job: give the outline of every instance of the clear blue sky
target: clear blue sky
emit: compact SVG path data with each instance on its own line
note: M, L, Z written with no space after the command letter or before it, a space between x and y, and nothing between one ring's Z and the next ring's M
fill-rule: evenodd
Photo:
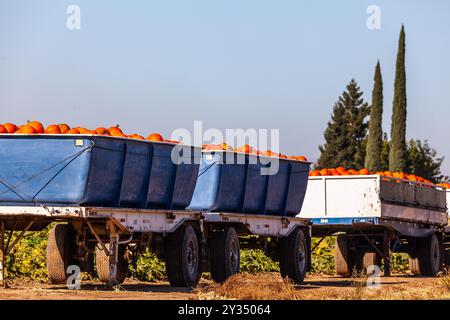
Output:
M230 0L90 1L86 0L56 1L46 0L34 1L0 0L0 122L10 121L22 123L28 119L38 119L46 123L63 121L71 124L92 127L119 123L128 132L160 132L167 135L177 128L192 128L194 120L203 120L206 127L224 128L281 128L281 151L290 154L304 154L315 160L332 107L350 79L355 78L365 93L365 98L370 101L374 68L377 58L381 60L385 93L384 129L389 132L398 34L401 24L405 23L407 39L408 137L426 139L446 158L443 172L450 175L450 1L388 1L374 0L320 1ZM66 27L66 7L76 3L81 9L81 30L69 31ZM370 30L366 27L367 7L373 3L381 8L381 30Z

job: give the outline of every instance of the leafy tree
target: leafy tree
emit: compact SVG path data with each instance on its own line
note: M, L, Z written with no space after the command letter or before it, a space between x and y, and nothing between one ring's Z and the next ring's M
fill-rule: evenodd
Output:
M318 161L318 168L341 166L351 168L363 168L366 150L366 139L368 123L365 119L369 116L370 109L364 101L362 97L363 93L355 80L352 79L336 103L333 108L333 113L324 134L325 144L319 147L321 154Z
M391 141L389 159L389 165L390 171L405 171L407 164L406 128L407 108L406 83L405 58L405 35L404 26L402 26L399 38L397 58L396 65L395 86L394 90L393 109L391 129Z
M407 172L417 175L436 183L443 181L443 180L447 178L443 176L441 172L441 166L444 159L443 157L437 157L437 151L430 147L427 140L423 141L411 139L408 144L407 153Z
M369 125L369 133L367 141L367 151L365 161L365 167L370 171L376 172L382 170L382 158L381 160L383 145L382 114L383 112L383 85L380 64L378 61L375 70L374 81L374 85L372 93L372 101Z
M407 166L405 170L406 173L414 174L422 177L436 183L447 181L450 179L441 173L441 168L444 158L442 157L437 157L437 151L429 146L428 140L423 141L411 139L407 146ZM381 171L385 171L389 170L388 160L389 150L389 144L386 133L384 134L382 151L381 156Z

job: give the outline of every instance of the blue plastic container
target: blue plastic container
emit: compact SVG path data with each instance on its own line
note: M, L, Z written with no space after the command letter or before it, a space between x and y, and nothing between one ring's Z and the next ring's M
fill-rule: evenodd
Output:
M191 164L177 164L172 161L171 154L175 145L167 143L145 141L114 137L75 135L48 136L44 135L0 135L0 205L42 205L92 206L142 208L185 209L191 201L199 168L199 159L194 158L200 156L198 148L178 145L180 155L190 155Z
M196 186L192 200L188 208L195 210L262 214L286 216L295 216L300 212L306 191L310 163L283 159L278 160L278 171L273 175L261 175L261 169L270 167L269 158L221 151L205 151L203 154Z
M304 200L307 189L308 177L309 175L310 163L306 164L305 162L297 161L289 161L290 167L290 174L285 211L287 216L294 216L298 215L301 210L302 205Z
M291 161L280 159L278 173L274 175L269 176L268 181L267 193L265 213L271 215L286 215L285 212L288 190L289 186ZM297 214L301 211L299 210L296 214Z

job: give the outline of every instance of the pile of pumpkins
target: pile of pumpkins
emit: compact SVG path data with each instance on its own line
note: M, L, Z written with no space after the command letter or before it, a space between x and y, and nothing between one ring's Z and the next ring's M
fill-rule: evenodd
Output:
M430 185L434 185L432 182L419 176L412 174L408 174L401 172L382 171L376 172L371 172L367 169L364 168L359 170L351 169L347 169L343 167L339 167L335 168L327 168L319 170L312 170L308 176L339 176L362 175L377 175L385 177L395 178L401 180L408 180L414 182L418 182ZM435 186L437 186L450 189L450 183L442 183Z
M259 156L274 157L282 159L287 159L291 160L307 162L309 160L304 156L289 156L279 153L274 152L270 150L267 150L263 152L247 144L237 148L234 148L226 143L222 143L220 144L206 144L202 146L202 150L217 151L229 151L238 153L242 153L255 155Z
M74 127L72 128L68 125L64 123L58 124L52 124L45 128L41 122L37 121L30 121L25 124L17 126L12 123L8 123L0 124L0 134L71 134L69 135L82 134L111 136L128 138L173 143L180 143L177 141L164 139L160 133L153 133L145 137L136 133L127 135L117 126L107 128L103 127L99 127L95 129L88 129L84 127Z
M118 125L107 128L103 127L99 127L95 129L90 129L83 127L71 127L65 123L57 124L52 124L46 127L39 121L29 121L25 124L18 126L12 123L6 123L0 124L0 134L59 134L76 135L80 134L97 135L120 137L127 138L154 141L165 142L177 144L180 143L179 141L164 139L162 135L158 133L153 133L145 137L136 133L132 134L126 134L120 129ZM287 156L283 154L273 152L269 150L263 152L248 145L245 145L238 148L233 148L225 143L215 145L211 144L201 146L203 150L230 151L241 153L251 154L300 161L308 161L306 157L302 156Z

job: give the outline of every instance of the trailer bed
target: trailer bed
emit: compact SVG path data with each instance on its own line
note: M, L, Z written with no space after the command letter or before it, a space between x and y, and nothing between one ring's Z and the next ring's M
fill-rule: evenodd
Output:
M208 212L184 210L150 209L95 207L71 207L0 206L0 220L5 221L5 229L24 230L20 227L33 222L39 225L43 228L52 221L63 221L86 220L90 221L112 219L120 228L123 232L132 233L136 232L145 233L149 232L162 233L169 233L174 231L186 221L200 221L204 223L233 223L245 226L250 234L269 236L286 236L293 229L298 226L310 226L310 220L296 217L286 217L257 214L245 214L225 212Z
M403 180L393 179L376 175L368 175L364 176L335 176L309 177L308 187L302 209L298 217L311 219L315 229L332 229L343 231L358 226L366 229L381 226L386 226L399 232L414 235L419 235L429 229L444 228L448 222L448 215L446 209L446 192L441 188Z

